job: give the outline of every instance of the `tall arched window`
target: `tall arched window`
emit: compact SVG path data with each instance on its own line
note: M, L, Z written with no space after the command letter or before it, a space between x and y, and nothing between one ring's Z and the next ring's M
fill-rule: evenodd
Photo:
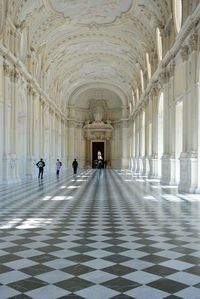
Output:
M158 59L161 60L162 60L162 39L160 34L160 30L157 26L156 30L156 34L157 46Z
M182 0L173 0L173 14L175 29L176 33L178 34L181 28L182 22Z
M150 81L151 77L151 66L149 58L149 54L150 53L146 52L146 60L147 68L148 78Z
M142 92L144 92L144 83L143 72L141 68L140 70L140 74L141 84Z

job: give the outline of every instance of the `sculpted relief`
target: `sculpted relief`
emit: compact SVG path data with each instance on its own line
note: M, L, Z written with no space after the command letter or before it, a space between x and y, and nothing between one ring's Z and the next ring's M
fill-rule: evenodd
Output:
M49 0L52 6L56 11L64 13L64 15L66 18L68 17L80 24L92 24L90 23L104 24L113 22L116 18L121 16L121 14L127 12L132 6L133 0L91 0Z

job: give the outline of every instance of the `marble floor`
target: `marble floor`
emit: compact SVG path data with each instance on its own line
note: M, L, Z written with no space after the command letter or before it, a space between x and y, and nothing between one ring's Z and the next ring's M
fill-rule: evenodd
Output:
M111 170L82 170L75 176L70 172L62 172L59 179L53 173L42 180L35 179L10 186L0 186L0 299L9 298L21 298L51 299L55 298L122 299L131 298L146 299L177 298L200 299L200 195L178 194L176 186L161 186L157 180L149 180L126 171Z

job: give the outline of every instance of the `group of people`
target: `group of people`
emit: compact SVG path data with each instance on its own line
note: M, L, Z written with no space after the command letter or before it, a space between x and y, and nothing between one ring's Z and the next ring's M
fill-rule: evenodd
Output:
M94 161L94 165L96 169L100 169L105 168L106 170L107 165L107 161L105 160L104 162L101 158L100 160L96 160Z
M98 151L97 161L96 159L95 161L95 165L96 169L106 168L107 166L107 160L103 161L103 159L100 151ZM39 169L38 178L44 179L43 178L45 163L41 157L40 161L37 162L36 165ZM62 162L58 159L57 158L56 165L56 174L58 178L59 176L60 171L62 164ZM77 160L75 158L73 162L72 161L72 166L74 174L77 174L78 164Z
M43 179L43 178L45 163L41 157L40 161L37 162L36 165L37 166L39 170L38 177L39 178ZM57 158L56 165L56 174L58 178L59 176L60 171L62 164L62 162L58 159ZM72 167L74 171L74 175L75 174L77 173L78 163L76 159L74 159L74 161L72 163Z

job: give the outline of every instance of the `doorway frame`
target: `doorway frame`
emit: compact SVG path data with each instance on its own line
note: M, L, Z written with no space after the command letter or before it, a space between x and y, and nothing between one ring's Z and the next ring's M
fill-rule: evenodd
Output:
M101 140L93 140L91 141L90 150L90 163L92 168L92 155L93 143L97 142L101 142L104 143L104 160L106 160L107 159L106 154L106 140L103 140L99 139Z

